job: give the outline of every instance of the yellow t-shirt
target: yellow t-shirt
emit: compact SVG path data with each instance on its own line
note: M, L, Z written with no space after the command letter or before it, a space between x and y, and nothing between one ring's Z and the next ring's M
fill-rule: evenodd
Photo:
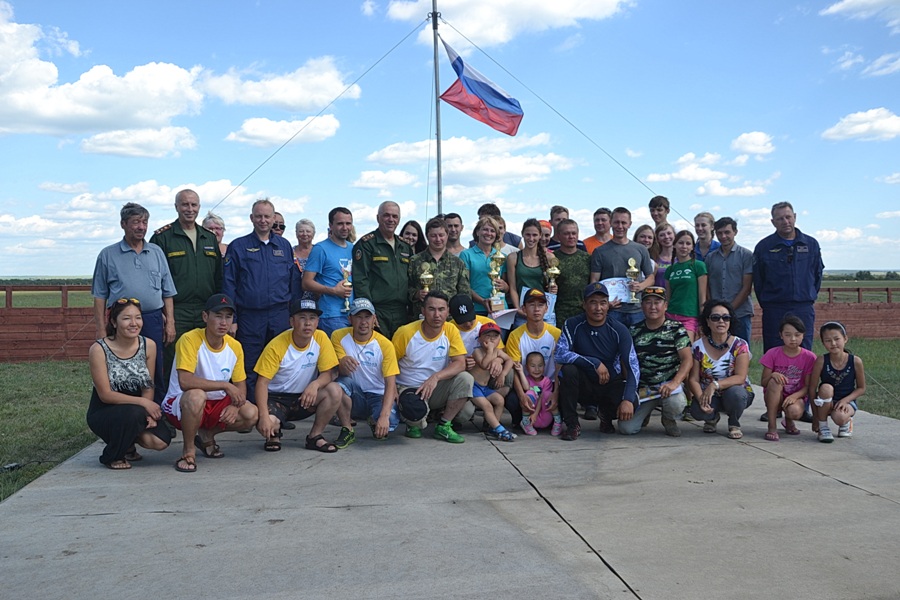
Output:
M393 336L393 343L396 353L400 370L396 383L401 386L418 387L429 377L445 368L453 357L467 355L466 350L456 326L445 322L440 333L433 339L426 338L422 331L422 321L415 321L399 328Z
M254 368L256 373L271 380L268 388L270 392L282 393L301 394L310 383L322 373L336 367L338 363L332 344L324 332L316 330L306 348L299 348L294 345L292 336L293 330L289 329L275 337L267 344Z
M400 374L394 347L388 339L380 333L374 332L368 342L361 344L354 339L352 333L352 326L333 331L331 339L336 356L339 362L344 356L350 356L359 361L359 367L349 376L363 392L379 394L384 394L385 388L385 378Z
M180 397L183 392L178 379L177 370L187 371L207 380L237 383L246 380L243 351L240 343L229 335L225 335L223 347L215 351L206 343L205 328L197 328L182 335L176 343L175 358L166 398ZM206 391L207 400L220 400L226 396L225 390Z
M544 374L552 379L556 370L556 365L554 356L555 346L561 334L561 329L545 323L541 335L535 336L528 332L526 323L511 332L506 342L506 352L510 358L521 363L524 368L528 354L538 352L544 357L545 365Z

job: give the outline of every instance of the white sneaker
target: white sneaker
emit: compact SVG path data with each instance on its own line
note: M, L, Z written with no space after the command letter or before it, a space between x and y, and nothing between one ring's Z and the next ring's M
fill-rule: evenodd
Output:
M834 438L828 426L820 427L818 435L818 441L824 443L830 443L834 441Z
M853 422L851 417L849 422L839 427L838 437L843 438L852 438L853 432Z

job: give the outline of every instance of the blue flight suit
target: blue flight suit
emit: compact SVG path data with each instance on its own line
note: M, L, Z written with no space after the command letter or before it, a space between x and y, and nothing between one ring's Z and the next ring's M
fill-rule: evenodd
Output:
M763 311L763 335L764 351L783 345L780 335L780 323L785 315L792 314L800 318L806 326L802 347L811 350L814 336L815 316L814 305L820 289L824 267L818 242L813 237L803 234L799 229L795 229L796 235L793 240L786 240L774 233L761 240L756 246L753 255L753 279L754 291Z
M260 240L254 232L238 238L229 244L224 266L223 292L235 302L238 327L236 337L243 347L245 370L248 376L248 399L254 400L252 391L255 384L255 365L266 344L289 327L289 306L292 298L300 298L300 274L294 263L293 247L284 237L271 234L267 243Z

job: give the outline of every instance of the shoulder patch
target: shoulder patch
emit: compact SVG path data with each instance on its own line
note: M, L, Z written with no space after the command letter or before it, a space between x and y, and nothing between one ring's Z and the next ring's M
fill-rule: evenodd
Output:
M367 241L374 238L374 232L369 232L371 233L366 234L359 240L360 242L365 241Z
M172 228L172 223L170 223L166 225L156 230L155 229L154 235L158 235Z
M354 256L355 260L359 260L358 261L362 259L362 252L360 248L357 248L355 251Z

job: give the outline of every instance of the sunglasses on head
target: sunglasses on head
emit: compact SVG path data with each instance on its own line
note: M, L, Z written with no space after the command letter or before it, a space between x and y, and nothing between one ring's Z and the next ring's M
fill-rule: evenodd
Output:
M281 223L276 223L272 225L272 229L283 231L286 229L286 225Z
M116 301L117 304L123 305L131 303L131 304L140 305L140 301L138 299L134 298L124 298L124 297L117 300Z
M729 322L731 321L731 316L727 314L712 314L708 317L710 321L716 322L720 321Z

